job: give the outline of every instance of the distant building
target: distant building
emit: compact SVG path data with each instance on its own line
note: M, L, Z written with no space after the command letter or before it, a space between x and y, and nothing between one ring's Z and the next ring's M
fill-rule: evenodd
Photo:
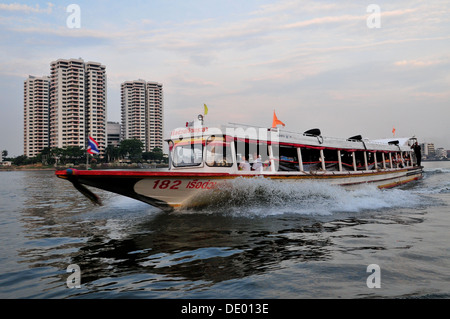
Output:
M24 82L24 155L28 157L34 157L41 153L42 149L49 146L49 101L50 81L47 76L40 77L30 76Z
M115 147L119 146L120 140L120 136L121 128L120 123L116 122L107 122L106 130L107 132L107 146L111 145Z
M146 138L147 150L151 151L155 148L163 149L163 88L162 84L155 82L147 82L147 109Z
M121 139L137 139L141 141L146 149L145 125L146 121L146 82L143 80L139 80L135 81L127 81L121 84L121 119L122 123L121 134Z
M163 149L163 88L162 84L155 82L148 82L144 80L136 80L134 81L126 81L121 84L121 139L138 139L143 143L145 151L151 151L156 147Z
M107 122L106 118L107 108L107 98L106 67L100 63L96 62L85 62L85 69L86 109L86 128L85 135L87 140L89 136L93 137L99 145L99 149L101 154L103 153L106 147L107 143L106 126Z
M435 148L433 143L422 143L421 145L422 155L428 157L436 156L435 155Z
M63 148L69 146L78 146L83 148L87 148L87 141L89 136L93 137L99 145L99 149L101 154L105 151L106 143L106 67L96 62L85 62L81 59L61 59L51 62L50 103L50 147L56 147Z
M437 148L435 152L436 157L441 158L447 158L447 151L443 148Z

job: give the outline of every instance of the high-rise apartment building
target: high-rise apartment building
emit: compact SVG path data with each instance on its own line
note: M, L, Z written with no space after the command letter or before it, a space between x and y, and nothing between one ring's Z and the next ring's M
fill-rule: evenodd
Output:
M433 143L423 143L419 146L421 146L421 150L423 155L428 156L434 156L435 154L435 147Z
M87 62L85 65L86 105L86 129L85 133L86 139L90 136L96 140L99 145L100 152L103 153L107 145L106 124L107 117L106 116L106 107L107 101L106 90L106 75L105 66L95 62Z
M147 82L144 80L137 80L135 81L126 81L121 84L121 117L122 121L121 136L122 139L138 139L143 143L145 151L151 151L156 147L163 149L163 93L162 84L155 82Z
M148 151L158 148L163 149L163 91L162 84L155 82L147 82L147 106L146 123L147 121L146 130L146 143L148 147Z
M61 59L51 62L50 89L50 147L56 147L63 148L69 146L78 146L86 149L88 137L91 136L98 142L100 151L102 154L106 146L106 75L105 66L95 62L85 62L81 59Z
M143 80L138 80L136 81L127 81L121 84L121 120L122 124L121 139L136 139L141 141L144 145L144 149L146 149L145 127L146 117L146 82Z
M61 148L69 146L79 146L85 148L85 92L84 61L75 59L66 60L61 59L51 62L50 124L50 147L56 147Z
M39 77L29 76L29 78L24 81L24 154L28 157L36 157L42 150L42 149L49 146L49 90L50 80L47 76Z

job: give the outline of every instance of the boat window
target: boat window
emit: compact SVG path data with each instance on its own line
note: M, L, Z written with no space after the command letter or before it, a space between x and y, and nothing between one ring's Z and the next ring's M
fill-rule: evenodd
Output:
M355 155L356 163L357 170L365 170L365 164L364 155L364 151L355 151Z
M292 146L280 146L278 150L279 154L279 159L278 164L277 171L299 171L299 167L298 158L297 148Z
M384 168L383 161L383 152L376 152L375 154L377 162L377 167L378 169L382 169Z
M203 145L201 139L197 140L198 139L185 139L174 141L173 160L173 165L176 167L185 167L198 166L202 163L203 155L202 157L203 151Z
M322 167L321 165L320 154L320 150L316 149L308 148L301 148L301 152L303 164L304 171L314 171L318 170Z
M367 151L366 154L367 158L367 162L368 170L373 170L375 167L375 154L377 153Z
M342 169L348 171L352 171L354 170L353 165L353 158L352 151L342 150L341 151L341 157Z
M325 167L327 171L338 171L339 169L338 155L338 151L337 150L325 149L324 150Z
M222 136L212 136L208 138L206 148L206 164L211 167L230 167L233 165L233 161L232 157L231 152L230 142L226 140L226 138Z
M371 170L374 169L376 169L375 164L375 156L377 156L377 153L375 152L367 152L367 168Z
M239 166L239 170L245 170L249 169L253 171L270 171L270 160L268 148L268 145L264 143L258 143L254 141L250 141L236 140L235 143L236 156L236 160ZM245 165L244 162L248 162L249 165Z
M385 154L384 155L385 159L386 157L386 167L389 168L394 168L394 164L392 163L395 157L394 153L390 152L389 152ZM392 157L392 161L391 163L391 159Z
M402 154L402 152L395 152L397 153L393 153L393 161L395 165L394 167L398 168L402 168L405 167L405 162L404 158Z
M407 167L408 166L412 166L412 161L411 152L409 151L405 152L404 153L404 159Z

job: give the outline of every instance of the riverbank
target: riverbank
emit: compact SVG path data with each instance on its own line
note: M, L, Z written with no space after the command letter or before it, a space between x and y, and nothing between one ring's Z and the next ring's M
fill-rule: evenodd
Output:
M82 169L86 169L86 164L78 165L73 165L67 164L69 165L55 167L55 166L32 165L14 166L8 166L0 167L0 171L33 171L50 170L48 171L57 170L61 170L69 168ZM143 164L139 163L131 164L112 164L109 163L105 164L97 164L89 165L89 169L157 169L166 168L169 166L166 164Z

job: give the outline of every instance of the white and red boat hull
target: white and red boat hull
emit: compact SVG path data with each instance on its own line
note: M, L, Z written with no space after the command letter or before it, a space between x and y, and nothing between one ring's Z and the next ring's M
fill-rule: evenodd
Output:
M422 175L422 167L415 166L402 169L356 172L321 172L313 174L304 173L300 174L257 174L245 173L239 174L196 172L165 171L121 170L79 170L71 169L55 171L58 177L69 180L82 192L95 202L100 203L99 199L91 192L82 185L90 186L139 200L167 211L179 207L199 204L192 200L200 194L218 190L223 183L238 178L249 178L262 177L282 182L293 183L316 181L350 188L365 183L373 184L380 188L390 188L420 179Z

